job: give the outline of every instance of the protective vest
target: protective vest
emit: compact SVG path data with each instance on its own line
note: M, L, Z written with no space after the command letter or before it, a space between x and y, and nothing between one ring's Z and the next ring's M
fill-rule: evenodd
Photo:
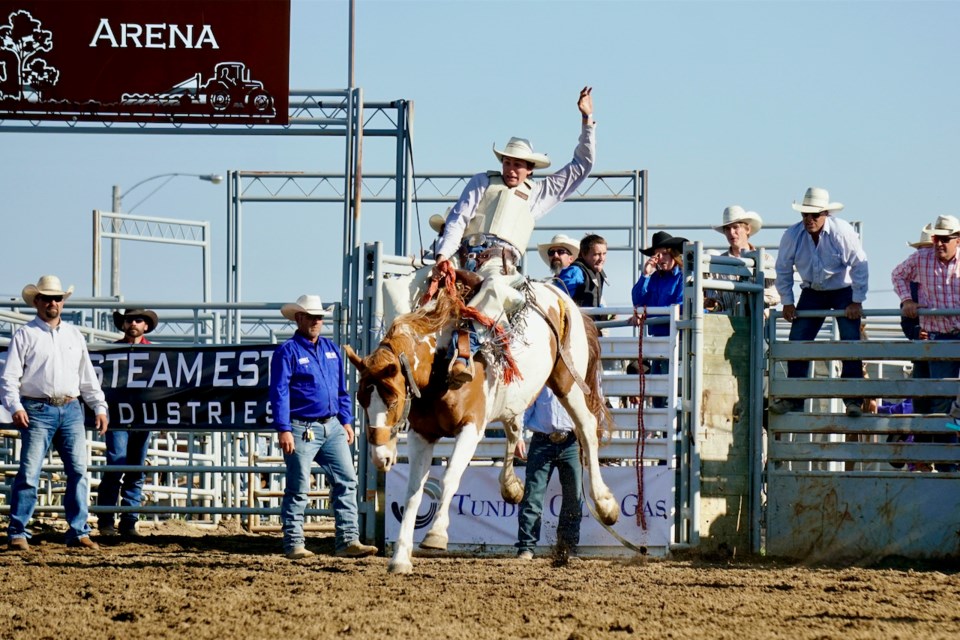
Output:
M530 209L531 200L534 183L528 179L513 189L504 184L501 172L488 172L489 184L477 206L475 214L466 227L464 234L464 240L475 234L484 234L493 235L509 243L522 254L528 246L535 222Z
M579 259L578 259L570 265L578 268L584 272L584 282L582 288L576 293L570 291L571 297L578 306L583 307L599 307L601 303L603 288L605 281L605 274L595 271Z

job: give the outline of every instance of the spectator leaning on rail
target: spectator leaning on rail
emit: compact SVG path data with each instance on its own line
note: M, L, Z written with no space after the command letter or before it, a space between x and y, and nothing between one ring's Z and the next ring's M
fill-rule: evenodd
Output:
M579 542L582 516L582 471L579 445L573 430L574 423L553 392L546 385L524 415L524 427L532 432L528 451L523 439L517 443L515 453L520 459L526 459L524 495L518 510L518 558L528 560L533 558L535 548L540 538L544 496L554 469L558 472L561 488L561 507L557 530L557 548L561 554L574 553ZM557 234L551 242L538 245L540 256L551 267L551 272L563 282L561 275L570 269L579 250L576 243L565 234Z
M8 529L8 545L11 550L25 551L29 549L27 526L36 507L39 479L46 456L52 443L62 459L67 482L63 501L68 527L65 540L68 547L98 549L98 545L89 538L88 506L87 450L83 411L78 396L94 410L96 430L102 435L108 430L107 404L91 362L83 335L75 326L62 321L63 302L72 295L73 287L64 291L57 276L45 275L34 285L27 285L22 291L23 300L37 310L37 317L16 331L11 341L0 384L3 404L12 415L14 426L19 429L22 446L19 467L10 492L10 519Z
M444 232L438 251L434 275L439 278L441 264L454 254L458 255L461 267L478 273L485 278L506 278L512 283L522 279L516 272L515 265L526 250L536 221L572 194L591 172L595 159L595 124L592 120L593 107L590 87L584 87L579 93L578 108L582 116L581 134L572 160L556 172L536 183L531 178L534 170L550 167L550 160L546 155L534 152L529 140L513 137L502 150L494 149L494 154L501 163L501 170L474 175L447 217ZM451 363L450 381L451 387L458 387L473 379L473 357L480 345L475 328L465 332L455 332L453 344L458 353ZM479 304L478 300L485 297L480 293L469 302L487 317L499 320L505 310L497 303L487 305Z
M642 273L632 289L632 301L635 308L632 321L635 325L640 323L639 307L664 307L683 304L683 259L682 250L687 238L675 237L664 231L658 231L653 236L650 247L640 251L651 259L645 262ZM669 361L665 359L653 359L650 364L650 373L656 375L667 374L669 370ZM651 324L646 327L648 334L652 336L668 336L670 329L668 324ZM653 406L659 408L667 407L667 400L662 397L654 397Z
M933 243L933 247L919 249L893 269L891 277L895 291L901 301L901 314L907 318L918 318L918 309L960 309L960 255L957 248L960 243L960 222L955 216L943 215L938 217L929 230ZM960 314L954 315L919 315L920 329L928 341L960 340ZM929 377L933 379L957 378L960 374L960 361L947 359L929 361ZM952 398L932 398L928 408L930 413L946 413L951 411ZM956 432L932 437L933 442L957 442ZM911 296L911 283L917 283L918 302L914 301ZM938 470L953 471L957 465L938 465ZM919 435L915 441L922 441Z
M341 352L332 341L320 335L325 314L319 295L302 295L294 303L284 305L281 310L283 316L297 324L296 334L276 348L272 359L269 395L274 422L286 466L286 484L281 507L284 552L287 558L300 559L315 555L305 548L303 526L313 462L319 463L330 484L330 499L335 521L335 552L337 556L360 557L377 553L376 547L363 544L359 538L357 492L357 478L350 446L354 440L352 402L347 392Z
M816 187L809 187L800 205L793 203L793 208L801 213L802 221L788 228L783 234L776 263L777 288L783 303L783 318L792 324L789 337L791 341L813 341L825 321L823 317L797 317L797 311L824 310L843 310L845 314L836 319L841 340L860 340L862 309L868 286L868 263L858 235L850 223L832 216L830 212L842 210L843 204L830 202L828 190ZM769 409L774 415L803 410L803 399L779 399L772 402ZM862 362L858 360L843 360L841 378L863 378ZM809 363L804 361L789 361L787 374L791 379L808 376ZM862 398L845 398L846 416L857 417L862 415ZM794 304L794 267L801 278L801 294L798 302Z
M107 466L129 465L142 467L145 463L151 433L146 430L115 429L105 434ZM111 472L103 474L97 493L97 506L116 506L119 498L121 506L139 507L142 503L142 490L145 476L144 472ZM138 345L151 344L145 335L153 331L158 323L158 316L154 311L145 309L126 309L123 313L116 311L113 315L114 326L125 334L116 343ZM123 512L119 518L119 535L123 538L140 538L136 525L139 515L135 512ZM98 513L98 529L101 536L113 536L118 534L113 513Z
M568 293L577 305L581 307L598 307L603 306L603 290L607 282L606 274L603 269L607 254L607 242L603 237L596 234L587 234L580 240L578 255L574 261L559 274L559 278Z
M721 225L713 228L725 236L729 244L728 250L718 255L722 256L757 259L757 248L748 240L762 228L762 218L754 211L745 211L740 205L733 205L724 209ZM731 291L707 291L704 307L710 310L738 316L747 315L746 296L742 293ZM780 297L776 290L775 281L776 275L774 258L764 251L761 258L761 269L764 275L764 307L776 307L780 302ZM735 276L715 275L719 279L736 279Z

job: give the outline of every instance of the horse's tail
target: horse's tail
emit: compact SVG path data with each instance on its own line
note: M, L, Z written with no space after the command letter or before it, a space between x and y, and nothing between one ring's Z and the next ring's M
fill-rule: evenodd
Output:
M613 430L614 422L613 416L606 402L601 385L601 350L599 338L599 330L592 318L581 312L587 340L589 356L585 379L591 393L586 396L587 405L591 412L597 417L598 423L597 429L599 438L609 438Z

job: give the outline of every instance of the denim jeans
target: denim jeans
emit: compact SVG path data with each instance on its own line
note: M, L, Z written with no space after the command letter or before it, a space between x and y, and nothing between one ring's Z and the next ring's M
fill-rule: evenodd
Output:
M307 493L310 489L310 472L314 461L320 466L326 476L330 492L330 501L335 521L335 547L338 551L359 538L357 491L357 478L351 451L347 443L346 432L335 418L324 423L314 422L308 427L292 424L295 447L293 454L283 454L286 465L284 498L281 507L284 552L288 552L296 547L303 546L305 541L303 531L304 513L308 500ZM309 441L304 439L304 434L308 429L312 431L313 439Z
M517 547L521 550L532 550L539 542L545 493L553 470L558 470L561 487L561 503L558 524L557 541L573 549L579 544L582 515L582 498L580 450L577 438L571 435L562 443L553 443L547 435L535 432L531 439L527 456L524 495L520 505L518 520L519 526ZM556 504L550 504L551 510L555 510Z
M139 507L142 503L142 489L144 482L145 472L114 472L104 472L98 489L97 506L116 506L119 497L121 506ZM116 429L108 431L105 437L106 447L106 461L108 466L123 465L143 465L146 459L149 440L151 433L146 431ZM120 515L120 529L132 529L138 520L138 513L126 512ZM98 521L101 529L106 525L114 525L114 513L98 513Z
M797 311L824 310L845 310L852 302L852 287L847 287L842 289L823 291L806 288L802 290L796 307ZM810 341L815 339L824 322L825 317L806 317L793 319L789 336L789 341ZM861 320L851 320L845 317L837 317L836 319L840 340L860 340ZM863 375L862 361L857 360L842 360L841 378L852 378L861 379ZM791 378L802 378L809 376L809 361L789 361L787 365L787 376ZM846 398L845 403L861 403L863 398ZM803 400L797 400L801 405Z
M929 371L929 379L940 379L957 378L960 374L960 362L953 360L934 360L928 362ZM950 397L932 397L923 399L926 405L921 407L930 413L949 413L954 399ZM957 443L959 439L956 432L948 432L943 434L916 436L916 442ZM960 340L960 335L931 333L928 339L937 341L952 340ZM956 471L958 465L947 463L939 463L934 466L938 471L947 472Z
M62 499L68 526L66 543L90 534L90 528L87 522L89 485L86 462L87 458L86 438L81 401L76 400L59 407L32 400L23 399L23 406L29 418L29 428L19 430L22 444L19 468L13 483L10 498L10 520L7 533L10 539L32 537L26 528L33 515L37 501L39 480L43 463L52 443L62 459L66 476L66 490Z

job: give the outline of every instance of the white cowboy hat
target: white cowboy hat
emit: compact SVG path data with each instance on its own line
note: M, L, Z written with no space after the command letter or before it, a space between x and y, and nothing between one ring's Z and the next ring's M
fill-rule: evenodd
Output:
M807 189L801 204L793 203L793 209L802 213L816 213L824 211L837 211L844 208L844 204L833 202L829 202L829 192L825 189L815 187L811 187Z
M579 253L579 243L568 236L564 234L556 234L550 242L538 244L538 251L540 256L547 265L550 266L550 258L547 253L550 248L556 246L561 246L569 250L575 260Z
M494 144L493 151L499 162L502 162L504 156L521 159L532 163L535 169L541 169L549 167L551 163L547 155L534 152L529 140L513 136L502 150L498 150Z
M762 228L762 220L758 213L751 211L745 211L740 205L733 205L724 209L723 214L722 225L713 227L718 232L723 233L725 227L738 222L744 222L748 224L750 228L750 235L753 236Z
M957 217L949 215L940 215L930 228L930 236L945 235L951 235L960 232L960 221Z
M26 285L22 291L22 298L28 305L33 306L35 296L39 294L53 296L62 295L65 301L71 296L74 290L73 284L67 290L63 290L61 282L57 276L49 275L45 275L41 277L36 285L30 284Z
M909 246L917 249L927 247L931 247L933 243L931 231L932 229L932 224L927 224L921 230L919 241L913 243L909 242L905 243Z
M295 303L285 304L281 309L281 314L289 320L294 321L296 313L301 312L316 316L326 316L327 314L322 305L321 298L317 295L312 295L306 294L299 297Z
M432 215L429 219L428 224L436 233L440 233L441 229L446 222L446 218L449 214L453 207L448 207L443 215L437 214Z

